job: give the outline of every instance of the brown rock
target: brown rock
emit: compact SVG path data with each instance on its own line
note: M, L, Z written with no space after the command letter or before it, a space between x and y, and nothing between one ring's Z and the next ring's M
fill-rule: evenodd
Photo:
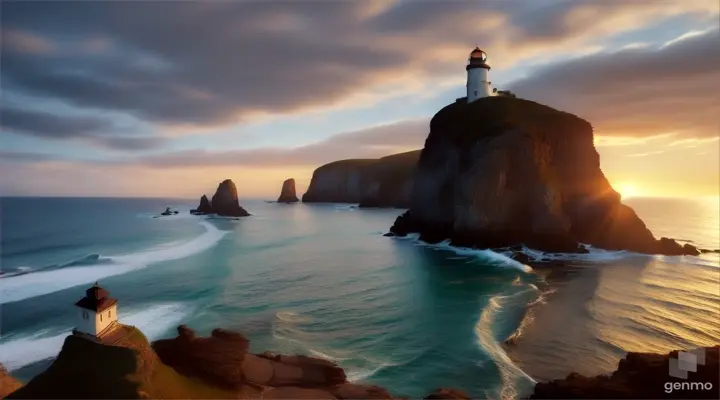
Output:
M704 361L696 366L696 372L687 372L687 379L670 376L670 359L678 359L678 350L665 354L639 353L629 353L619 362L617 370L610 376L601 375L593 377L587 377L574 373L565 378L536 384L532 399L564 399L568 398L583 399L614 398L680 398L684 399L695 398L718 399L720 395L718 388L720 346L703 348ZM705 384L711 382L710 388ZM702 389L697 388L702 385Z
M432 392L432 393L425 397L425 399L450 399L469 400L472 398L465 393L459 390L450 388L439 388Z
M286 399L290 400L299 399L337 399L329 391L320 389L312 389L296 387L281 387L279 388L273 388L264 393L263 398L266 399Z
M299 200L296 194L295 181L293 178L291 178L284 181L282 186L281 193L277 201L280 203L294 203L299 201Z
M274 370L273 362L265 358L251 354L247 354L243 360L242 369L245 379L250 382L268 386L273 378Z
M342 399L392 399L393 397L387 390L381 387L372 385L365 385L346 383L336 387L333 393L337 398Z
M18 389L23 386L21 382L10 376L8 372L2 364L0 364L0 398L4 398Z
M222 386L236 387L244 383L243 372L244 360L250 343L245 337L238 333L218 329L214 330L209 338L197 337L192 329L182 325L178 329L179 336L174 339L159 340L153 343L153 348L163 363L188 376L194 376Z
M205 214L212 213L212 207L210 202L206 195L202 195L199 205L196 209L192 210L191 209L191 213L196 214Z

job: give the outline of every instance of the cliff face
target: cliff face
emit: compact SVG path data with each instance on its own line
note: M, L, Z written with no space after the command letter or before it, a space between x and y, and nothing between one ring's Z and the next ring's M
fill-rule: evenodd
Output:
M365 159L343 160L324 165L315 170L308 190L303 197L303 202L324 202L359 203L363 207L390 207L405 208L409 207L413 175L420 151L413 151L375 159Z
M193 214L216 214L222 216L226 216L241 217L250 215L244 208L239 205L237 189L233 181L229 179L227 179L220 183L210 202L205 194L202 196L198 208L190 211Z
M681 247L672 241L657 241L632 209L621 203L620 195L615 192L600 169L599 156L593 145L593 133L591 125L583 119L531 101L506 97L489 97L469 104L455 103L444 108L433 117L430 132L418 162L410 204L410 210L396 221L391 231L399 235L418 231L425 240L436 241L451 238L455 244L483 247L499 247L521 243L537 248L552 251L583 251L578 242L610 249L624 249L649 253L688 254L697 250Z
M294 203L299 201L296 194L295 179L291 178L284 181L282 186L281 193L277 201L280 203Z
M249 342L242 334L221 329L214 329L210 337L199 337L190 329L184 326L178 327L178 337L154 342L151 346L142 333L134 327L122 325L100 344L74 335L67 338L59 355L49 368L20 389L13 392L8 398L16 399L79 398L97 398L138 399L142 398L189 399L394 399L392 395L382 387L349 383L342 368L329 361L305 356L290 356L267 353L259 354L248 353ZM452 390L438 390L429 398L468 399L464 393Z
M720 398L718 379L720 375L719 362L720 346L698 349L705 357L696 367L696 371L686 372L687 379L676 378L669 375L671 359L678 360L678 350L668 354L630 353L619 363L618 369L609 376L586 377L578 374L571 374L566 378L537 384L531 398L536 399L561 399L642 398L646 399L677 398L684 399L697 398L716 399Z

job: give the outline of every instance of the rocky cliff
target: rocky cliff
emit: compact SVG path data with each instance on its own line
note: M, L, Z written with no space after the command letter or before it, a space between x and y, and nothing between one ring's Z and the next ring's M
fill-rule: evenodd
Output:
M412 178L420 151L412 151L375 159L358 159L338 161L324 165L314 171L310 185L302 200L304 202L322 202L359 203L363 207L387 207L408 208L413 183Z
M130 399L148 398L193 399L395 399L387 390L377 386L349 383L342 368L329 361L305 356L289 356L269 353L257 354L248 353L249 342L242 334L221 329L214 329L210 337L198 337L193 330L183 326L178 327L178 338L155 341L152 346L140 331L132 326L120 325L119 329L99 343L75 336L68 336L59 355L47 370L34 378L25 386L11 393L9 399L86 398L103 399L107 398ZM467 395L456 390L438 389L427 398L437 399L469 399Z
M599 156L593 145L593 131L590 123L576 116L530 101L509 97L489 97L470 103L454 103L440 110L431 121L430 132L419 159L408 212L398 218L390 231L399 235L418 231L424 240L434 242L450 238L455 245L482 247L501 247L522 243L542 250L567 252L584 251L583 243L607 249L623 249L647 253L680 254L697 254L697 249L688 245L684 247L669 239L657 240L631 208L621 203L621 197L611 186L601 170Z
M21 387L22 387L22 383L10 376L4 366L0 364L0 398L4 398Z
M190 211L193 214L216 214L222 216L244 217L250 215L244 208L239 205L237 189L233 181L228 178L219 184L210 202L205 194L202 196L198 208Z
M720 398L720 370L718 362L720 350L719 346L696 349L703 357L695 357L697 364L694 371L687 371L686 379L669 376L670 363L678 361L678 350L668 354L630 353L619 363L617 370L609 376L586 377L578 374L570 374L567 378L537 384L531 398L536 399L635 399L639 398L646 399L677 398L684 399L697 398L716 399Z
M282 186L280 195L278 199L278 203L294 203L299 201L299 200L296 194L295 179L291 178L284 181Z

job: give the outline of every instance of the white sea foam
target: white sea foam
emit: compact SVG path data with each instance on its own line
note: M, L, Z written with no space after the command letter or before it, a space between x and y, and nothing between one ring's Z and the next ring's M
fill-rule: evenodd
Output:
M495 265L500 266L514 268L526 273L530 273L534 270L529 266L519 262L511 258L504 254L488 249L474 249L462 247L458 247L450 245L450 241L446 240L435 244L429 244L414 237L417 245L424 246L437 250L449 251L453 252L459 256L481 258L490 262Z
M59 352L66 338L71 332L71 327L65 330L57 329L53 332L63 331L59 334L50 334L48 329L31 335L12 336L6 339L0 340L0 362L10 371L44 360L54 358ZM177 325L188 316L192 309L183 304L173 303L175 304L159 304L140 309L134 309L125 311L120 307L119 312L119 320L123 323L136 326L144 333L149 340L157 339L169 329Z
M107 277L123 274L146 267L151 264L184 258L203 251L215 245L228 232L219 230L210 223L203 221L199 223L206 228L206 232L191 240L170 246L157 247L146 251L125 255L106 257L98 257L98 261L106 261L102 264L70 267L40 272L4 277L0 281L0 304L18 301L55 292L77 286L94 282Z
M355 370L351 369L347 372L347 380L350 382L356 382L365 380L374 375L383 369L395 365L391 363L383 363L374 368L363 369L359 369Z
M530 386L536 383L531 377L514 364L503 348L496 337L492 328L496 323L497 314L501 311L506 301L510 299L526 293L530 290L537 291L535 286L529 288L507 296L495 296L490 299L487 306L483 309L480 318L475 327L475 332L479 344L490 357L497 366L501 374L502 384L500 398L516 398L521 389L518 385Z

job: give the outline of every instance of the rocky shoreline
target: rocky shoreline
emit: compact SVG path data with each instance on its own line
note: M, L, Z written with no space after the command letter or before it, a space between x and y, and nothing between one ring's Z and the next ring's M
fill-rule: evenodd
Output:
M179 326L177 338L158 340L151 344L137 328L121 324L113 338L95 342L73 335L68 336L59 355L48 369L23 386L0 367L0 395L12 399L71 398L205 398L324 399L402 399L382 387L348 382L344 370L333 362L308 356L265 353L257 354L249 353L249 340L239 333L222 329L214 329L209 337L201 337L185 325ZM592 377L570 374L567 378L537 383L530 399L557 398L718 398L718 356L720 346L694 350L695 354L702 354L695 372L688 372L687 379L668 377L668 368L673 359L678 359L678 351L664 354L628 353L613 374ZM471 399L470 395L457 389L439 388L427 395L424 399ZM710 388L691 392L680 390L681 383L687 386L693 382L712 383ZM671 388L678 387L668 392L668 381Z

